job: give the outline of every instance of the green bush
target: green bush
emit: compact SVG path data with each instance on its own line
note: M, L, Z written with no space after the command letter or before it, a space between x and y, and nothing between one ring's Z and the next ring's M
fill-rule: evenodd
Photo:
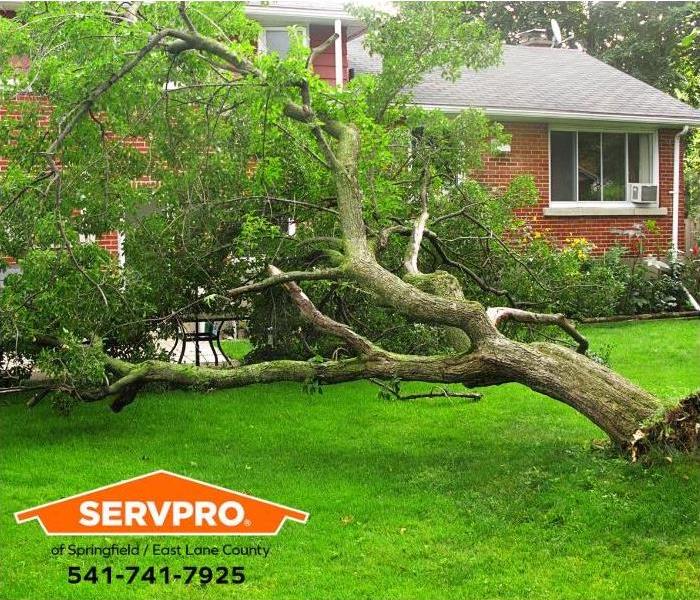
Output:
M680 275L681 281L693 297L700 300L700 257L696 255L690 255L685 259Z
M512 291L514 297L532 305L534 309L544 312L560 312L573 317L595 317L630 314L669 312L687 309L689 305L683 284L689 289L697 289L700 270L696 261L676 262L667 260L670 269L661 271L649 268L644 260L623 247L612 247L599 257L593 254L594 247L584 238L570 239L564 248L557 248L542 236L536 233L525 238L519 250L530 270L536 277L526 275L516 263L504 269L501 286Z

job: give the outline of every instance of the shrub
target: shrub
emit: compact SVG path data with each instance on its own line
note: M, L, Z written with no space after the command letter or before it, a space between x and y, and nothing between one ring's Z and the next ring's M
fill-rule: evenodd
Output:
M652 270L643 259L623 247L612 247L600 256L594 256L594 246L583 238L570 239L564 248L557 248L540 234L536 233L525 236L519 249L530 271L537 274L538 284L517 265L512 265L504 269L502 286L511 290L517 299L530 303L540 311L559 312L575 317L596 317L629 314L667 312L685 309L689 307L683 284L690 289L697 289L700 270L696 260L683 263L667 260L668 268Z

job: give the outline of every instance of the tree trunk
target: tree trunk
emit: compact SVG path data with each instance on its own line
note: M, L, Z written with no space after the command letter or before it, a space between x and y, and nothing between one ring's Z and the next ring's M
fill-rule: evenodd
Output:
M692 396L667 410L661 400L605 367L572 350L550 343L525 344L501 336L490 339L469 353L427 357L395 354L377 348L364 357L319 363L281 360L226 369L210 368L150 361L136 365L109 358L110 369L119 375L125 384L163 382L202 389L243 387L253 384L283 381L312 382L331 384L370 378L439 383L460 383L468 387L490 386L506 383L519 383L570 406L599 426L619 448L635 456L645 443L662 439L675 446L690 450L696 446L700 429L700 397ZM122 387L115 384L112 391L119 393Z
M465 300L464 293L457 278L450 274L444 271L437 271L430 273L421 273L405 274L404 281L427 293L450 299L455 299L461 301ZM471 347L471 341L468 335L461 329L457 327L448 326L443 328L447 342L456 352L467 352Z
M662 418L664 414L664 406L660 399L602 365L572 350L557 345L545 343L524 344L504 339L489 341L488 348L481 350L491 357L495 368L502 372L509 380L523 384L533 390L565 403L584 415L606 432L615 443L622 448L629 449L634 443L635 434L646 426Z

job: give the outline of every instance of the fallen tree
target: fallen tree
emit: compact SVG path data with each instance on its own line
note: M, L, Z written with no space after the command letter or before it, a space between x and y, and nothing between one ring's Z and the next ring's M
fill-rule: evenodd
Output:
M283 381L329 384L358 380L417 381L480 387L517 382L572 407L602 428L619 447L635 456L641 448L661 442L687 449L697 446L700 408L697 395L669 406L653 395L585 355L589 343L565 316L531 312L469 265L448 254L449 236L468 227L467 216L484 230L478 206L469 202L476 189L454 175L470 168L496 132L476 113L453 119L411 107L402 94L429 69L442 67L447 75L465 65L479 67L492 63L500 46L479 20L463 20L457 6L407 6L397 18L365 10L369 49L384 55L384 72L341 91L328 88L311 73L316 56L335 41L333 37L309 52L299 45L285 62L253 55L233 32L227 32L201 12L190 17L184 3L176 15L154 6L146 19L138 8L105 28L114 41L128 27L137 31L117 55L129 57L110 76L96 83L60 117L56 137L42 154L45 166L27 168L49 179L20 188L12 198L13 206L40 197L55 225L54 238L63 250L65 268L75 267L74 285L90 291L106 314L121 315L120 328L147 321L124 295L130 290L105 275L106 266L87 262L74 236L66 180L72 177L70 159L83 160L69 144L98 130L103 149L105 136L99 113L112 114L124 82L151 81L158 66L168 65L165 93L162 74L151 89L156 99L167 96L175 64L180 65L177 76L195 78L176 87L182 95L210 87L225 90L227 97L206 120L224 124L224 137L193 141L188 154L162 153L174 178L173 187L191 185L233 222L252 212L234 205L283 204L297 212L274 213L303 222L306 232L295 236L283 231L264 249L245 246L232 251L231 229L217 232L194 212L189 197L171 210L178 228L195 221L213 241L206 249L217 265L239 264L256 250L268 265L251 276L250 265L232 272L223 267L205 282L216 290L216 301L240 305L241 300L281 286L304 320L323 334L337 338L350 357L312 360L272 360L223 369L174 364L158 359L124 360L104 349L99 319L78 311L69 319L38 319L25 311L47 290L9 286L15 295L4 307L15 323L15 337L49 364L46 382L30 383L33 405L53 391L87 402L106 400L116 412L136 400L144 385L157 382L200 389L220 389ZM392 352L319 309L301 287L320 282L351 286L388 311L443 332L450 344L445 352L429 356ZM218 159L214 146L245 120L237 111L263 118L252 165L263 175L262 194L241 190L233 203L226 187L247 185L241 173L250 167L250 151L233 167L223 159L201 172L223 178L203 185L189 176L199 168L184 161ZM290 196L286 180L267 169L273 154L282 161L292 140L296 147L289 160L307 160L295 175L308 187L305 170L312 163L321 174L314 180L319 189L301 198ZM502 333L505 322L557 328L574 340L576 349L553 343L517 341ZM465 282L513 305L488 307L465 296ZM180 108L189 117L209 110L215 97L189 96ZM164 111L167 135L177 135L178 117ZM404 33L430 30L421 40L408 40ZM400 264L386 265L387 254L394 257L400 247ZM446 40L463 51L444 54ZM279 134L276 151L269 144L273 128ZM105 190L117 180L111 168ZM311 254L297 251L302 244L314 248ZM480 243L494 238L492 231L478 238ZM241 285L221 287L237 277ZM251 233L239 228L236 240ZM184 246L200 242L191 235ZM228 194L229 202L221 204L220 194ZM4 330L4 339L12 339L13 331ZM77 16L59 13L68 22ZM90 205L85 193L78 201ZM446 387L442 393L460 395Z

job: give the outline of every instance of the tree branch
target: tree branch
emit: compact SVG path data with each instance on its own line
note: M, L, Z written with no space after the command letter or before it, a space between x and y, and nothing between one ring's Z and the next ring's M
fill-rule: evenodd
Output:
M507 290L496 288L490 285L474 271L462 263L449 257L444 247L444 243L436 233L429 229L425 228L422 235L429 240L437 252L441 260L447 265L458 269L470 278L480 288L484 291L499 296L503 296L514 306L519 304ZM378 238L378 247L382 250L386 245L391 234L397 233L401 235L411 235L414 230L403 225L395 225L386 228L381 231Z
M338 322L320 312L296 283L291 280L281 285L289 294L302 315L302 317L321 331L336 336L344 341L361 355L368 356L381 350L365 338L356 333L346 325ZM278 277L284 274L275 265L269 265L268 269L273 277Z
M313 65L315 59L320 55L335 42L339 38L338 34L334 33L326 40L320 45L313 48L307 60L306 67L309 68Z
M186 2L182 1L178 3L178 10L181 18L187 27L189 31L193 33L197 33L197 31L189 17L187 13L187 6Z
M469 392L455 392L443 387L434 388L429 392L403 395L393 387L378 379L370 379L370 381L398 400L407 401L425 398L446 397L467 398L476 401L482 398L482 394Z
M226 294L228 298L232 299L244 295L258 292L273 286L280 285L292 281L331 280L337 280L343 273L343 268L332 268L313 271L298 271L282 272L278 270L269 277L261 281L245 285L229 290Z
M97 100L119 81L133 70L160 42L171 34L172 30L162 30L151 37L146 45L129 61L123 65L121 69L95 88L88 94L87 98L75 107L66 117L59 134L48 149L46 153L50 156L54 155L60 148L68 135L70 134L82 117L92 108Z
M418 274L418 257L426 225L429 217L428 206L428 197L429 173L427 165L423 171L421 179L421 186L419 194L421 209L419 216L415 219L413 228L411 234L411 238L406 249L404 261L404 266L407 272L411 274Z
M426 230L425 235L431 242L443 261L448 265L460 270L471 279L480 288L484 291L499 296L503 296L514 306L518 304L508 290L496 288L487 283L483 278L474 271L462 263L450 258L447 254L442 241L432 230Z
M492 323L497 327L504 322L510 320L521 323L527 323L541 325L555 325L559 327L574 339L578 344L577 352L581 354L585 354L588 348L589 344L588 340L576 329L573 323L562 314L555 314L535 313L514 308L504 307L492 307L487 310L487 314Z
M262 78L262 72L249 60L243 57L238 56L232 52L223 44L211 38L192 32L187 32L171 29L165 29L160 32L165 37L172 37L177 39L178 41L170 43L166 48L167 51L174 54L189 50L200 50L218 57L230 66L234 71L244 75L249 74Z

